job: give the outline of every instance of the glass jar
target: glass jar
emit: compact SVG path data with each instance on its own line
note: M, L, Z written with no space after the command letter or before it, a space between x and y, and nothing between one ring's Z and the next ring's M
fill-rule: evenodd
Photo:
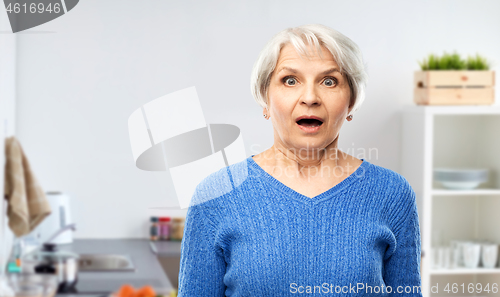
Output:
M171 230L170 221L170 217L160 217L159 220L159 239L162 240L169 240L170 238L170 228Z
M172 240L181 241L183 237L184 227L184 218L174 218L172 219L171 232L171 238Z
M150 240L153 241L157 241L159 238L159 229L158 218L156 217L151 217L150 220L151 223L150 228Z

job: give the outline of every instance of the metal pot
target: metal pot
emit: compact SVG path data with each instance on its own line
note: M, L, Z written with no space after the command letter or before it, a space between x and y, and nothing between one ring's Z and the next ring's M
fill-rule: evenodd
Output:
M57 276L59 285L58 288L58 293L70 292L74 291L78 280L78 263L79 255L68 251L61 251L57 250L57 245L48 243L45 243L42 248L27 255L23 258L23 271L39 274L52 274Z
M24 256L22 262L23 271L26 272L40 274L51 274L56 275L59 283L57 292L60 293L76 292L75 287L78 280L78 275L79 255L68 251L61 251L57 249L57 245L49 242L51 241L64 232L71 229L75 231L75 224L70 224L57 231L42 247Z

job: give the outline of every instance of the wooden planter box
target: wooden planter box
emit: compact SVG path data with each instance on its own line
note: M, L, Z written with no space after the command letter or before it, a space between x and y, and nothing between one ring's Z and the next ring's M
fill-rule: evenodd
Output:
M461 70L437 70L435 71L416 71L414 75L414 102L420 105L490 105L494 103L494 98L495 72L491 71L469 70L471 71Z

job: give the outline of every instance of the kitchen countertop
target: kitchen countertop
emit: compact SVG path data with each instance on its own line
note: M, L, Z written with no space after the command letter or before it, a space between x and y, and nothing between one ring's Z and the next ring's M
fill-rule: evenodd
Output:
M179 241L150 241L151 250L159 257L170 257L174 256L179 257L181 253L181 242Z
M65 297L76 296L80 297L89 296L104 295L101 293L97 295L97 292L110 290L115 291L122 285L127 283L137 287L148 285L163 292L169 292L173 289L172 285L161 266L157 255L153 253L148 239L75 239L72 244L59 245L59 250L67 250L83 254L116 254L129 255L135 267L135 271L118 272L79 272L78 277L77 290L80 292L76 294L57 294L56 297ZM86 294L89 289L93 293Z

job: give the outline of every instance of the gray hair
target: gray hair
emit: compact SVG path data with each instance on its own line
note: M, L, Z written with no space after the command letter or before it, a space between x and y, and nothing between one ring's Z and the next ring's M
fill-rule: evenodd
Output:
M350 105L354 104L349 115L354 114L359 108L364 101L366 84L368 76L363 63L362 53L356 43L344 35L337 31L321 24L310 24L292 28L288 28L275 35L265 46L260 53L251 73L251 91L254 98L261 107L267 108L268 100L268 91L270 80L277 63L282 48L287 44L293 45L299 54L311 57L306 53L307 44L314 45L322 59L321 46L329 50L337 64L339 65L341 74L345 74L351 91Z

